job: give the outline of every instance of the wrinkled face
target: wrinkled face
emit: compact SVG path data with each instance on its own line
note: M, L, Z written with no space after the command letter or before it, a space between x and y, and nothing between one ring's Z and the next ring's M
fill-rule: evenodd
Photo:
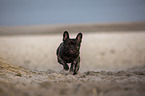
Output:
M75 39L70 39L69 36L68 32L65 31L63 35L63 39L64 43L65 47L64 45L65 48L64 48L67 54L73 55L74 54L79 54L80 45L82 37L82 33L79 33Z
M65 50L70 54L74 54L79 52L80 47L80 43L75 39L68 39L64 41L65 46Z

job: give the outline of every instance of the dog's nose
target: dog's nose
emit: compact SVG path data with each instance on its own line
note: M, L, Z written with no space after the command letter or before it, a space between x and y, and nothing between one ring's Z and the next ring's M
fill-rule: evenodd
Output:
M70 51L74 51L74 49L70 49Z
M76 51L74 49L70 49L70 53L74 53Z

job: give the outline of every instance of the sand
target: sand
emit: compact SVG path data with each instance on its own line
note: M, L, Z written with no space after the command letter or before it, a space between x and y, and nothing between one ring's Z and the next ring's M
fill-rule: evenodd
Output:
M98 72L93 71L89 71L82 73L77 74L79 75L72 75L72 73L67 72L67 73L62 71L60 72L56 72L52 70L44 71L31 71L19 66L15 66L6 64L0 63L0 96L69 96L119 96L144 96L145 94L145 70L143 71L121 71L115 72L107 71L109 72L103 71L96 71Z
M145 35L145 31L134 31L130 32L115 32L105 33L107 32L101 33L93 33L89 32L87 33L83 33L83 40L80 52L81 58L81 63L80 72L93 71L117 71L126 70L132 68L139 67L145 65ZM57 62L56 54L56 50L59 45L62 41L62 34L55 34L53 35L46 35L22 36L1 36L0 39L0 57L7 60L11 62L11 64L18 66L22 66L25 68L35 71L35 70L42 71L46 71L49 69L53 70L58 72L62 70L62 66ZM76 33L71 33L70 31L70 37L73 38L78 34ZM6 60L2 60L3 62Z
M77 75L72 75L72 73L63 70L61 65L57 63L56 56L56 50L58 46L62 41L62 34L57 34L37 35L7 35L1 35L0 38L0 96L145 96L145 42L145 30L123 31L120 30L111 32L114 27L109 27L111 28L110 32L106 31L96 32L92 31L84 32L83 41L81 48L81 67ZM68 30L70 33L70 37L75 37L77 33L72 32Z

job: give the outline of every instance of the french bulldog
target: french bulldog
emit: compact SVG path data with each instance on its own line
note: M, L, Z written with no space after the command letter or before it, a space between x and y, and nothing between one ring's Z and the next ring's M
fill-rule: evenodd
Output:
M63 34L63 41L59 46L57 49L57 59L59 63L63 65L63 67L67 72L69 69L69 65L68 67L69 62L71 64L70 71L71 72L73 72L73 75L76 75L79 70L80 66L80 50L79 52L82 40L82 33L78 33L78 36L77 34L76 38L71 39L69 38L69 34L66 30Z

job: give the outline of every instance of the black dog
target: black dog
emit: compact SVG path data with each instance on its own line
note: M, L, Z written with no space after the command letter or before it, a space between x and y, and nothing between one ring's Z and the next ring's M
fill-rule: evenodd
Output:
M71 39L69 38L69 34L66 30L63 34L63 41L60 45L57 50L57 58L59 63L63 65L63 67L66 71L69 70L69 65L68 67L67 63L71 63L70 71L75 73L72 74L74 75L77 74L78 71L80 66L80 59L79 52L80 54L79 50L81 45L82 37L82 33L79 33L75 39Z

